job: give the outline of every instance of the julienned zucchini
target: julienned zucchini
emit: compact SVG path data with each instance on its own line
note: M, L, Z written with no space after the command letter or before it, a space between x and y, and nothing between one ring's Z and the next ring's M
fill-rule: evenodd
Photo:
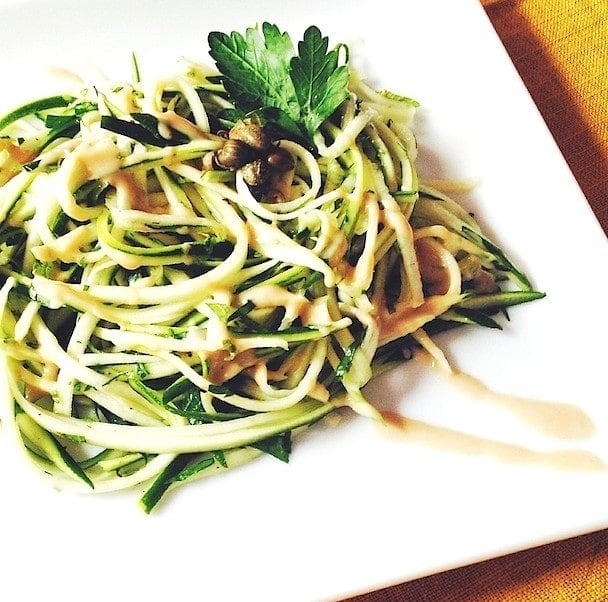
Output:
M317 27L308 27L298 47L274 25L266 23L243 34L212 32L207 40L218 71L188 61L185 71L158 81L144 81L136 63L134 82L101 82L75 95L53 96L27 103L0 119L6 182L0 189L0 350L6 363L6 396L18 412L7 417L40 467L62 483L71 482L78 491L107 491L149 484L140 504L149 513L170 488L194 478L228 470L263 452L287 460L293 433L344 406L364 416L378 418L378 410L366 399L362 389L375 374L421 345L440 355L431 337L437 331L464 322L499 329L507 308L544 297L457 201L418 180L412 119L417 103L400 94L374 91L351 69L344 44L331 49Z

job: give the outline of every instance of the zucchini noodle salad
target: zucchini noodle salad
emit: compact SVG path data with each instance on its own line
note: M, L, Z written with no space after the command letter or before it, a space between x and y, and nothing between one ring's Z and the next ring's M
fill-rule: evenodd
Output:
M377 373L405 360L419 347L441 355L432 337L447 328L468 323L497 329L507 307L543 297L459 203L417 178L413 120L419 103L395 93L371 89L349 63L348 49L343 43L331 49L315 25L308 28L297 46L273 24L264 23L241 34L213 32L207 36L214 67L183 59L175 76L146 80L135 56L131 81L81 84L77 92L35 99L0 117L0 395L2 431L61 490L104 492L140 487L142 508L149 513L168 490L180 483L234 468L266 452L287 462L294 434L339 408L383 420L361 390Z

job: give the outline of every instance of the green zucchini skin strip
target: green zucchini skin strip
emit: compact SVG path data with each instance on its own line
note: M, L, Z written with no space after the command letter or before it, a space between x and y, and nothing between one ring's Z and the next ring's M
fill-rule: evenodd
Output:
M215 454L202 456L198 454L186 454L178 456L159 474L139 500L139 504L145 513L150 514L169 490L193 480L216 475L226 471L231 470L248 463L259 457L262 452L250 447L227 450L221 453L222 458L221 462Z
M19 412L16 417L16 422L25 438L35 445L48 459L60 469L73 474L79 479L92 489L94 489L94 484L87 475L85 471L80 467L53 435L43 428L34 420L29 416L23 412Z
M0 132L24 117L50 109L67 107L77 99L70 95L56 95L29 102L20 106L6 114L0 118Z
M546 293L540 291L526 290L524 291L509 291L472 296L458 303L456 306L468 309L496 309L513 306L545 298Z

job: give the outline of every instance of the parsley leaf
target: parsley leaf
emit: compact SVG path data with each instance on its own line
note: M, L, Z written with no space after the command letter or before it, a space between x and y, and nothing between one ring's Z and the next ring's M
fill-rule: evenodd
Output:
M323 37L317 27L311 26L305 31L303 40L298 44L299 56L293 57L291 61L291 77L294 83L301 109L301 118L309 134L314 134L324 120L330 117L333 113L348 96L348 86L349 73L347 65L338 66L339 54L338 49L333 49L328 54L328 37Z
M302 41L298 43L298 56L289 34L281 32L276 25L264 22L261 27L247 28L244 36L236 31L229 35L221 32L211 32L208 37L210 54L219 69L225 90L237 109L245 113L257 113L262 117L273 122L283 130L311 139L321 123L331 115L347 97L349 72L346 64L340 65L340 53L338 49L328 50L328 37L323 37L317 27L311 26L305 32Z
M222 75L224 87L238 108L247 113L268 106L280 108L295 121L299 120L300 110L295 90L289 75L289 62L294 52L293 46L288 34L281 34L276 26L265 22L262 26L262 32L257 28L247 28L245 36L233 31L230 35L220 32L211 32L208 37L210 53Z

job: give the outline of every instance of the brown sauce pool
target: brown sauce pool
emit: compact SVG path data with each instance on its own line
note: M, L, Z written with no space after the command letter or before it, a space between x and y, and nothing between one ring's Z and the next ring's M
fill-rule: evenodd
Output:
M553 469L579 471L602 471L608 469L603 459L588 450L571 448L546 451L539 451L516 444L483 437L413 419L392 411L383 411L382 415L391 435L401 437L410 442L447 452L479 456L489 456L506 463L543 465ZM456 371L446 374L442 372L449 382L472 398L479 399L505 409L519 420L546 436L563 441L584 440L592 437L596 431L595 425L586 413L575 404L533 399L499 393L492 390L475 377Z

